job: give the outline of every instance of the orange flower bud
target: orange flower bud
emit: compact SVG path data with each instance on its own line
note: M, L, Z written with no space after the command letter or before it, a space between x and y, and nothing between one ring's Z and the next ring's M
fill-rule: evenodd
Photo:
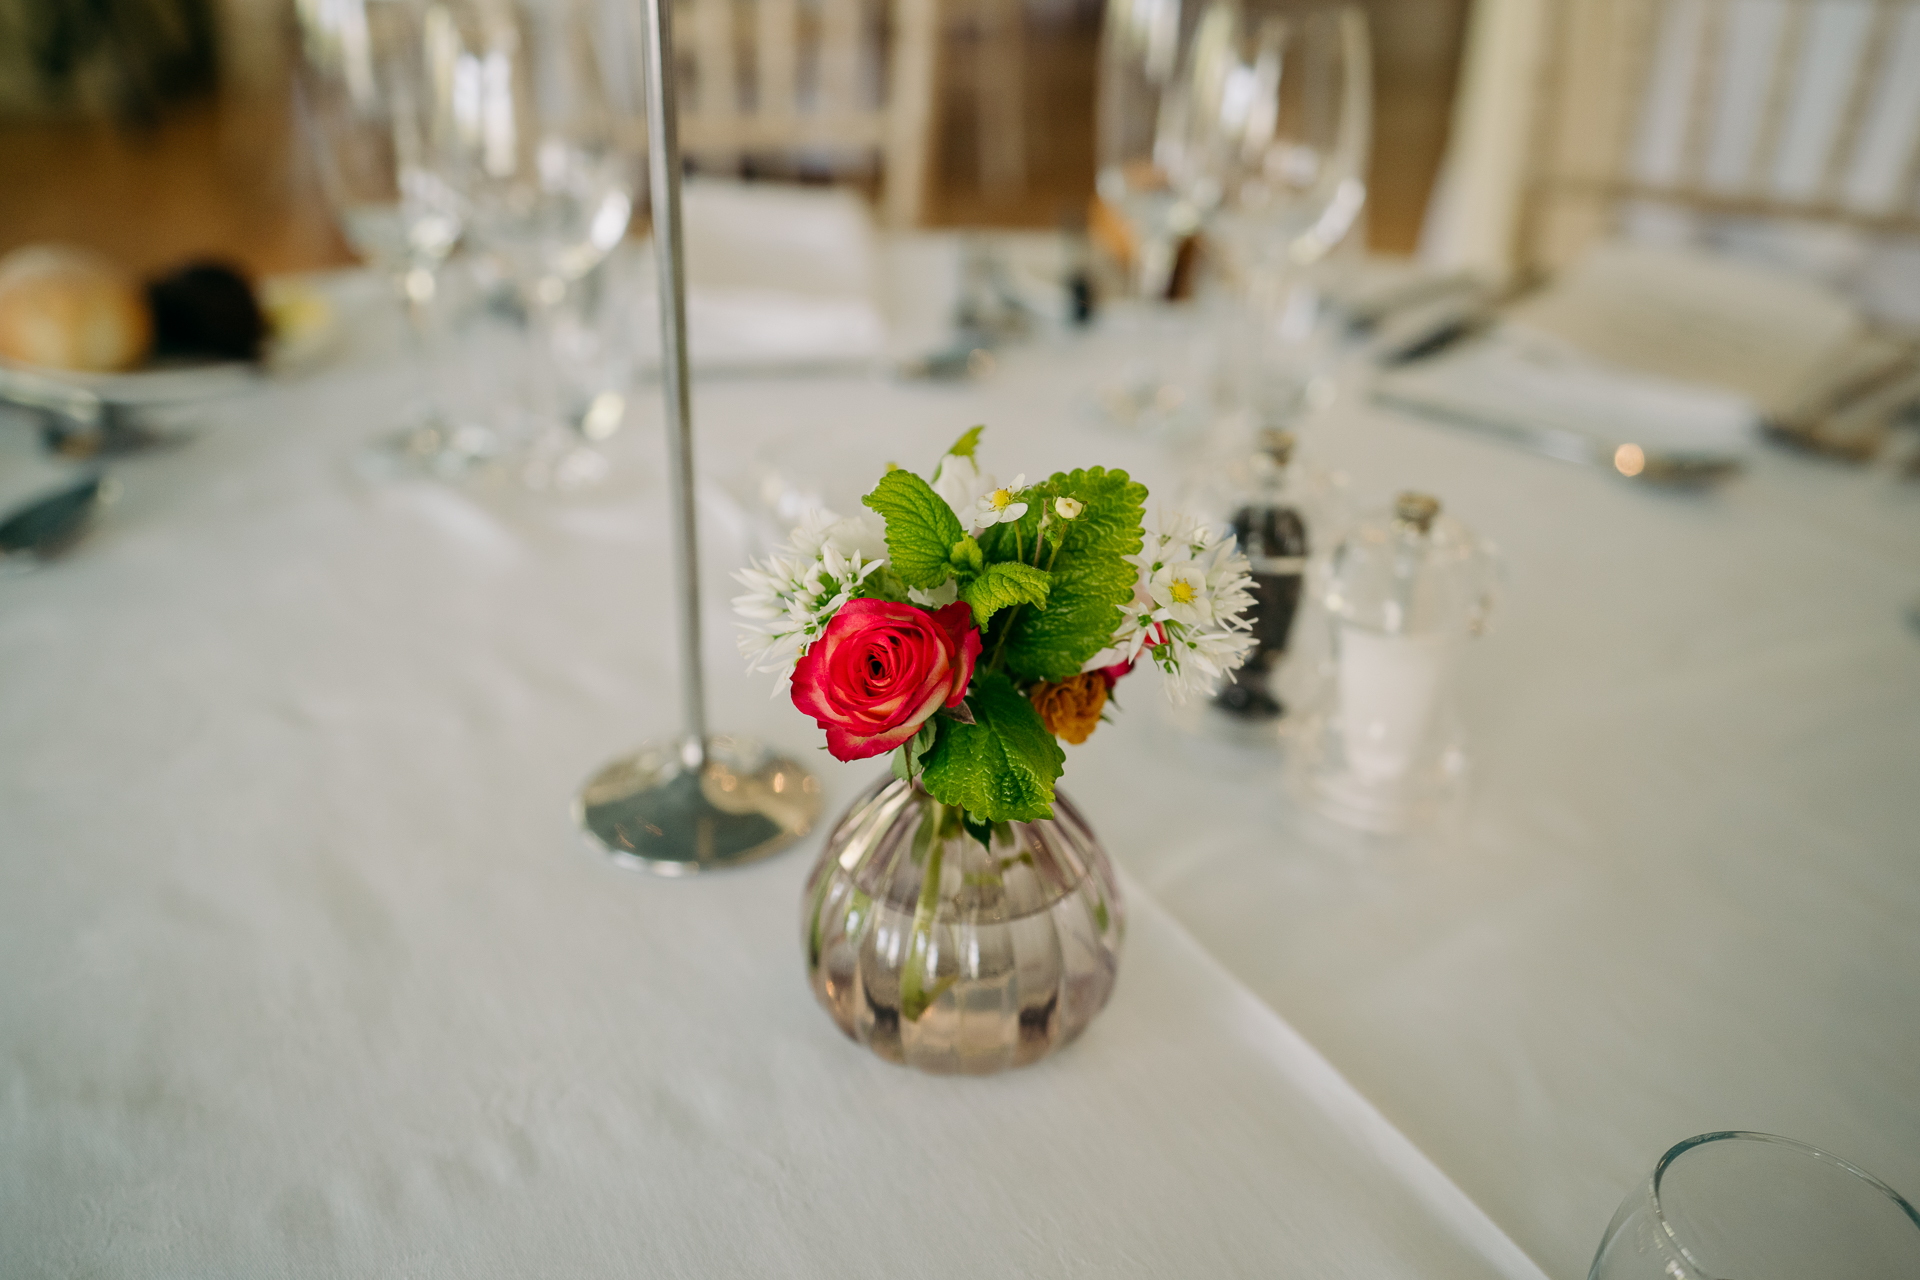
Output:
M1041 682L1031 689L1030 700L1048 730L1068 743L1077 745L1085 742L1097 725L1108 696L1108 683L1100 672L1090 672L1076 675L1060 683Z

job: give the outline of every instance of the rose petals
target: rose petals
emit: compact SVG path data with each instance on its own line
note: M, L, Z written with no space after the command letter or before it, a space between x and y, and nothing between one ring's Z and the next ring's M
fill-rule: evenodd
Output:
M857 598L844 605L794 668L792 683L793 704L825 729L830 753L842 760L867 758L895 748L912 737L929 716L943 705L955 705L963 698L983 645L968 605L956 602L934 612L898 603Z

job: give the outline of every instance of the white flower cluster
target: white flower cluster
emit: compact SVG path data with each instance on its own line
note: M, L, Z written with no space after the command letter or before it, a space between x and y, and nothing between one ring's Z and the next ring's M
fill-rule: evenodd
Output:
M877 517L865 514L844 519L824 509L806 516L784 545L763 564L757 562L733 575L749 591L733 600L736 612L744 619L738 644L752 671L771 672L788 679L807 646L822 633L837 610L847 603L866 578L886 561L884 528ZM776 685L776 696L785 685Z
M1087 672L1133 661L1144 652L1166 675L1170 696L1181 702L1192 692L1203 692L1243 662L1255 643L1247 613L1253 605L1250 564L1232 540L1187 517L1162 513L1147 528L1141 552L1132 558L1140 570L1133 601L1123 607L1123 618L1109 646L1082 666Z

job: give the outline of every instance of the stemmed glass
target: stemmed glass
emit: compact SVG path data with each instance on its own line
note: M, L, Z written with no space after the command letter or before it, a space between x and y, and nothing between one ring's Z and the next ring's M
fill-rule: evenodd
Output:
M637 158L629 142L638 134L631 35L619 25L624 7L583 0L432 0L426 15L425 40L440 129L435 157L445 182L462 196L471 239L505 266L533 334L524 424L517 434L527 451L523 476L534 487L576 488L597 481L606 465L564 418L554 363L556 319L574 287L620 243L627 231L637 179Z
M1626 1196L1608 1228L1592 1264L1588 1280L1801 1280L1816 1276L1844 1276L1852 1280L1883 1280L1920 1275L1920 1214L1892 1188L1844 1160L1804 1143L1763 1133L1730 1131L1704 1134L1678 1143L1661 1157L1650 1178Z
M1123 330L1129 330L1128 355L1150 351L1145 362L1130 358L1120 376L1096 392L1104 415L1118 425L1147 430L1179 429L1203 406L1204 359L1197 351L1204 338L1192 329L1190 307L1169 302L1180 244L1200 227L1200 213L1175 190L1156 153L1156 136L1165 98L1177 90L1182 57L1198 8L1195 0L1108 0L1102 27L1097 98L1097 189L1103 205L1123 223L1131 254L1131 289L1136 305L1120 310Z
M431 97L422 41L423 7L415 0L303 0L299 7L303 64L301 86L316 149L321 185L350 243L367 261L391 277L404 310L415 364L423 370L423 406L404 429L375 441L366 460L381 469L448 474L491 452L491 435L476 426L455 426L445 415L426 364L440 269L461 238L463 223L459 199L435 171Z
M1185 54L1178 88L1164 100L1154 152L1173 189L1206 219L1222 278L1243 306L1227 336L1235 342L1235 399L1264 417L1263 426L1284 426L1300 387L1288 386L1279 411L1262 374L1287 368L1276 343L1300 340L1311 327L1311 298L1297 291L1304 271L1325 257L1351 230L1366 200L1364 175L1371 137L1371 82L1367 24L1363 11L1354 5L1304 8L1274 0L1215 0L1198 21Z
M1097 189L1101 199L1124 219L1133 238L1135 284L1140 297L1164 298L1172 271L1177 240L1198 227L1197 213L1176 194L1154 152L1162 101L1177 80L1184 38L1191 26L1192 0L1109 0L1101 34L1097 116Z

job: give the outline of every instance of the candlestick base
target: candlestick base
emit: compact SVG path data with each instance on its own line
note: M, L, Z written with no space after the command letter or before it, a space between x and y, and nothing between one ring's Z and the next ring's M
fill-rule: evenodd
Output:
M606 765L584 785L574 802L574 815L593 845L619 862L672 877L741 864L774 854L809 832L821 809L820 782L799 765L750 740L716 736L707 741L704 754L697 743L681 740L649 744Z

